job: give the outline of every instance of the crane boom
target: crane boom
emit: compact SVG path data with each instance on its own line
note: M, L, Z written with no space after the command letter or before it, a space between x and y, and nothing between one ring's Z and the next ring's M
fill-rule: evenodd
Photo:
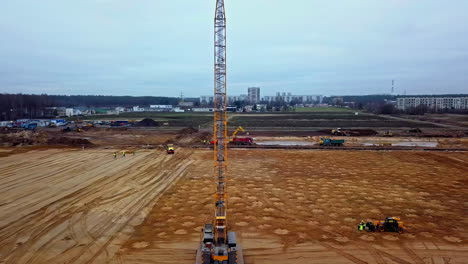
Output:
M215 213L213 222L205 225L203 231L203 238L200 247L197 251L196 264L243 264L243 258L242 251L236 240L236 234L227 230L227 198L226 194L227 152L229 140L227 132L227 103L226 80L226 21L224 0L216 0L216 9L214 23L214 131L213 135L214 149L214 177L216 182L215 203Z
M217 183L216 200L215 226L214 230L215 234L215 241L218 243L226 243L226 227L227 223L226 206L226 196L225 192L226 186L226 178L227 146L228 142L227 137L227 117L226 110L227 106L226 89L226 22L224 0L217 0L215 17L214 40L215 55L214 70L215 79L214 88L214 141L218 143L214 145L214 152L215 168L214 172Z

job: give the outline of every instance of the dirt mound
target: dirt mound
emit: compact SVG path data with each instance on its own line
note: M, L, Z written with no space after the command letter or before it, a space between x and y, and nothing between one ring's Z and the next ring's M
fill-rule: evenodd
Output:
M59 145L78 146L84 146L82 145L91 146L93 145L89 140L81 138L77 138L59 137L55 137L47 140L47 144L52 145Z
M185 128L181 130L177 133L179 135L177 136L190 135L198 132L198 130L192 127L188 127L186 128Z
M347 131L350 136L374 136L378 134L378 132L374 130L370 129L352 129Z
M178 132L175 138L176 142L174 143L179 144L200 144L205 142L203 141L210 141L212 136L211 133L207 132L200 132L194 128L193 127L189 127L184 129L183 129Z
M139 127L152 127L159 126L159 123L155 121L154 120L149 118L146 118L136 123L136 126Z
M372 129L342 129L342 132L348 136L374 136L378 134L378 132ZM333 135L331 130L320 130L316 132L323 133L329 135Z
M17 146L32 145L45 144L47 140L47 134L43 133L38 133L31 131L20 131L20 132L5 134L0 135L0 144L4 146Z

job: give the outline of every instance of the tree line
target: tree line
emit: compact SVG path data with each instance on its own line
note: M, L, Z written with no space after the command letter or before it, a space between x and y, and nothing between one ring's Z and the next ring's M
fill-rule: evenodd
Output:
M111 96L89 95L73 95L69 96L65 95L51 95L43 94L39 95L25 94L0 94L0 120L14 120L24 118L39 118L44 117L44 108L49 107L65 107L69 108L74 107L85 107L89 108L94 107L115 107L120 106L125 107L155 105L177 105L180 99L173 97L163 97L145 96L141 97L125 96ZM194 100L189 98L184 100L188 101Z

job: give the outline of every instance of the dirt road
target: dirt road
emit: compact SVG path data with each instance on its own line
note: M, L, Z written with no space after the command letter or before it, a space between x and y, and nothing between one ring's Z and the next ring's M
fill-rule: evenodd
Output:
M162 193L184 175L193 162L190 158L191 151L182 151L173 156L167 155L161 151L142 151L124 158L119 155L114 161L113 150L92 150L80 151L48 150L31 152L2 158L0 164L0 262L15 263L103 263L119 249L121 244L133 233L133 227L141 223Z

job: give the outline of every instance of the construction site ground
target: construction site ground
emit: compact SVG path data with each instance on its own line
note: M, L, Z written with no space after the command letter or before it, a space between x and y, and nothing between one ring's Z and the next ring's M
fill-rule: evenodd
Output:
M377 151L233 149L229 155L229 227L236 232L244 249L245 263L251 264L302 263L418 263L443 264L468 263L468 156L465 152ZM124 158L120 154L121 148L32 148L21 151L4 148L0 152L0 263L162 263L193 264L202 225L213 217L214 184L212 173L212 150L177 147L175 155L168 155L161 149L138 149L134 156L130 150ZM404 234L358 232L357 225L361 220L382 219L387 216L400 216L407 227ZM112 155L119 150L117 158Z

